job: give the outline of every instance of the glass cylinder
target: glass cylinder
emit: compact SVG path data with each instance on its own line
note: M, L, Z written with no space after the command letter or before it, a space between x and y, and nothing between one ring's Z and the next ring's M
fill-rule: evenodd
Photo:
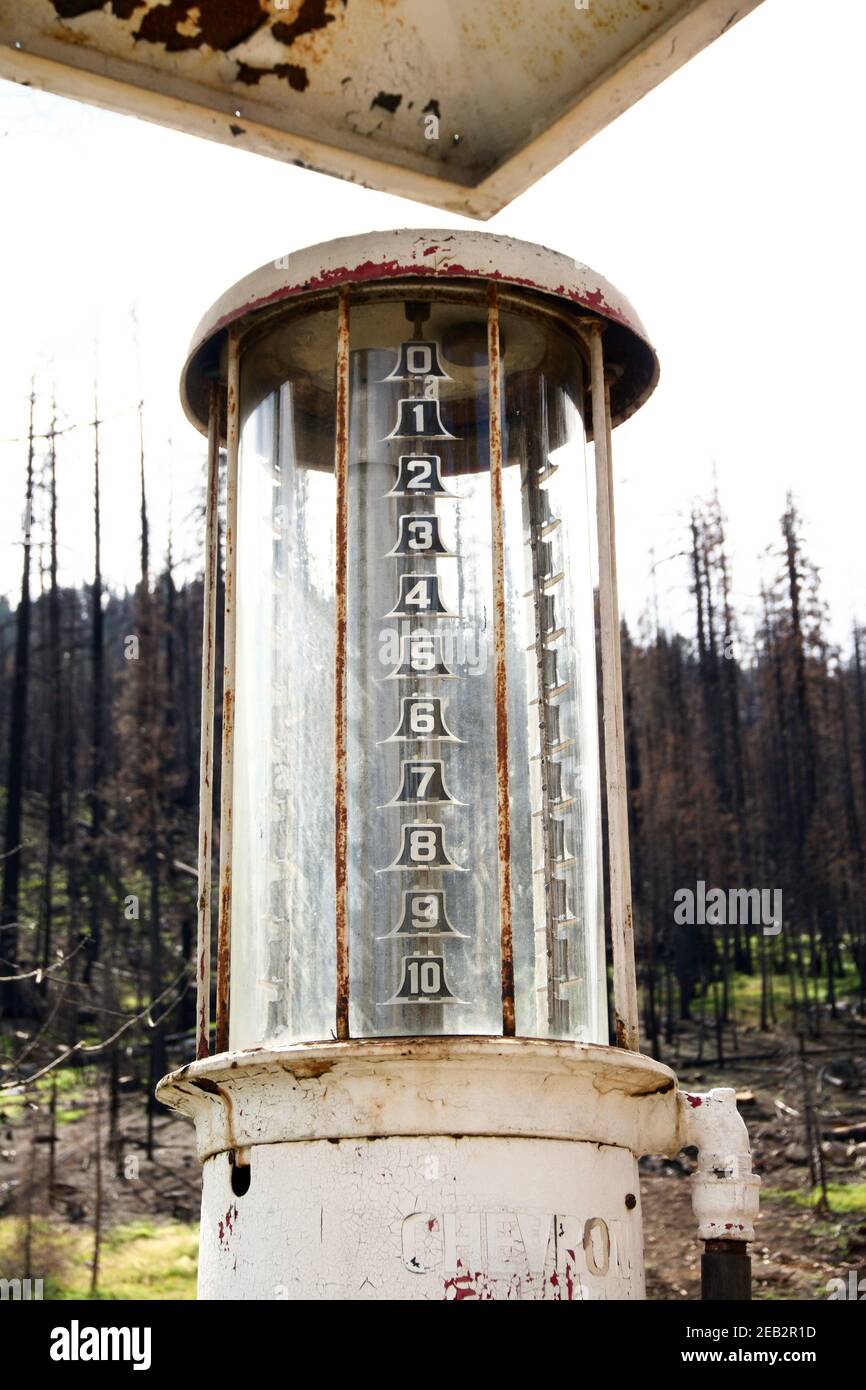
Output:
M556 316L517 292L501 295L502 509L491 504L487 286L433 288L422 282L353 290L349 314L346 647L347 850L349 1031L353 1037L502 1033L502 928L496 759L507 758L516 1028L524 1036L607 1042L591 526L583 421L584 363L575 336ZM335 1037L335 783L337 314L332 299L284 310L243 342L241 376L231 1008L231 1046L276 1046ZM494 680L496 618L492 558L498 527L503 547L507 741L497 740Z

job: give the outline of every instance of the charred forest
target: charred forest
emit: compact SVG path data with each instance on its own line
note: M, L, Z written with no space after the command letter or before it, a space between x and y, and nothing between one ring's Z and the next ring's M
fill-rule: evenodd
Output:
M148 489L158 485L143 446L134 466L138 490L138 583L120 593L102 575L100 422L94 405L90 471L93 572L77 588L60 583L64 519L57 504L64 445L48 404L33 396L25 460L17 597L0 601L0 777L3 825L0 937L0 1110L8 1144L30 1144L47 1173L47 1210L63 1184L55 1160L64 1093L83 1077L88 1099L75 1113L95 1134L92 1287L98 1286L103 1169L122 1175L132 1146L143 1163L154 1160L162 1114L153 1094L159 1076L194 1056L197 822L202 598L202 578L175 560L171 535L158 554L151 537ZM739 611L734 597L736 538L727 534L722 502L716 493L682 514L676 558L691 616L682 633L661 622L653 600L637 625L621 627L635 934L643 1050L680 1068L707 1066L726 1084L738 1084L740 1066L756 1056L776 1057L795 1072L794 1097L805 1122L811 1180L826 1185L811 1092L822 1040L858 1068L866 1020L866 634L857 626L837 645L794 498L781 498L777 533L766 537L763 591ZM32 1222L33 1184L0 1174L0 1210ZM183 522L186 551L203 552L204 500ZM773 919L728 911L733 895L754 907L763 893L782 905ZM681 901L701 902L691 921L676 912ZM222 667L221 623L218 618L216 668ZM217 611L223 610L220 559Z

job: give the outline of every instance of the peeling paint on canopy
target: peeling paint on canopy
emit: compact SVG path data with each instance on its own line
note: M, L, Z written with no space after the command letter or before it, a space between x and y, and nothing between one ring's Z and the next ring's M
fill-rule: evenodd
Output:
M538 0L434 0L168 0L0 0L0 76L482 219L489 217L761 2L757 0Z

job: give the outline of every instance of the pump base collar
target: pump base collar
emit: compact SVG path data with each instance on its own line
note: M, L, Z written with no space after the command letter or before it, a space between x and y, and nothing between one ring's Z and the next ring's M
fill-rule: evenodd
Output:
M400 1135L478 1135L565 1139L623 1146L635 1154L675 1154L680 1147L676 1079L670 1068L644 1055L604 1046L540 1040L462 1037L418 1039L393 1038L307 1044L227 1053L194 1062L166 1076L156 1089L159 1100L195 1120L199 1158L255 1145L321 1139L388 1137Z

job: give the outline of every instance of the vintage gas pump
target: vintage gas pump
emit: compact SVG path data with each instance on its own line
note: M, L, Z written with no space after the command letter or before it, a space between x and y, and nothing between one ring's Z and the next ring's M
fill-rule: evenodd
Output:
M699 1146L694 1192L709 1279L725 1296L748 1296L748 1254L758 1183L731 1090L684 1097L670 1069L639 1053L631 912L610 446L610 429L642 405L657 381L657 359L630 304L599 276L560 254L491 234L410 231L341 240L294 254L249 276L217 302L196 333L181 387L187 414L209 437L200 850L198 1059L162 1080L160 1099L194 1118L204 1175L199 1292L203 1298L641 1298L645 1289L637 1156ZM210 1054L210 860L218 462L223 437L227 456L226 596L215 1056ZM610 1047L604 901L611 921L614 1047ZM599 601L603 739L597 711L595 591Z

